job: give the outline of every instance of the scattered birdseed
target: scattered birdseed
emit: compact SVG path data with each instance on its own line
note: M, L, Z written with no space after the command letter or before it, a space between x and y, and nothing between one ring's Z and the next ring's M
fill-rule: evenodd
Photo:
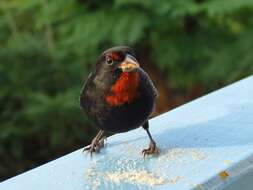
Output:
M132 171L114 172L106 172L102 174L105 176L103 176L106 181L116 183L127 182L132 183L136 183L144 185L152 185L150 186L156 185L160 185L165 183L168 182L167 180L161 177L155 176L154 174L147 172L149 171L144 170L136 171L138 170L134 170Z
M169 162L173 161L174 162L184 162L186 157L188 158L190 157L194 160L203 160L207 158L206 155L205 155L199 151L190 149L186 149L178 147L172 147L170 148L159 156L159 162L164 161Z
M169 178L153 172L149 171L144 164L146 162L142 159L123 159L107 158L107 164L101 164L97 162L93 162L88 169L85 174L85 178L87 183L87 189L97 190L103 187L110 187L110 188L114 187L116 189L120 187L125 184L131 185L140 188L150 187L158 185L162 185L166 183L170 183L173 184L178 182L182 178L179 176L171 177Z
M149 157L145 159L141 157L133 157L132 155L136 154L137 148L127 143L124 147L124 151L119 157L111 156L106 156L100 157L97 161L93 160L85 174L88 189L96 190L105 188L112 189L119 189L122 187L128 187L134 189L148 189L154 187L152 186L167 184L165 183L175 184L183 178L180 176L171 176L172 172L166 173L160 171L170 171L172 165L179 163L188 163L190 160L185 158L190 158L195 161L203 160L207 158L205 154L200 151L193 149L185 149L177 146L171 147L162 148L161 153L157 158Z

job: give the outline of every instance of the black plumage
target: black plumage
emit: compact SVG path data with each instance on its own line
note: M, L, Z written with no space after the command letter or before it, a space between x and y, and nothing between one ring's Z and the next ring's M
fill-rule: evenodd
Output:
M95 67L95 71L90 74L81 92L80 101L80 105L92 121L96 127L100 129L99 133L93 140L90 146L87 147L83 150L87 150L91 152L97 152L103 144L103 136L104 132L120 133L128 131L142 126L147 132L150 138L150 147L143 150L143 154L157 154L158 152L156 145L149 132L148 125L148 119L153 110L155 104L155 100L158 95L157 91L148 75L139 65L132 49L125 46L117 46L106 51L100 56Z

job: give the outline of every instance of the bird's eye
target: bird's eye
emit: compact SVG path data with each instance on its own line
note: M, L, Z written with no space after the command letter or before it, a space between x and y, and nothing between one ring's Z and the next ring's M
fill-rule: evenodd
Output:
M108 65L112 65L113 63L113 61L111 57L106 57L106 62Z

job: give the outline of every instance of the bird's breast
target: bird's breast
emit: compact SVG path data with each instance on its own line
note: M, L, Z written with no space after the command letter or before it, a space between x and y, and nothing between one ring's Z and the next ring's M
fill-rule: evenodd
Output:
M124 74L123 72L112 86L111 86L109 94L105 96L106 103L111 106L118 106L122 105L126 103L130 103L140 95L138 91L139 83L140 79L139 78L139 73L137 72L124 72Z

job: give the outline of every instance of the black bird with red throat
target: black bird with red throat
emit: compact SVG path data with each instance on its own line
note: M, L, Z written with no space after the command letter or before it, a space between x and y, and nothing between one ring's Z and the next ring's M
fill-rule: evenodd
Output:
M142 126L146 131L150 140L149 148L143 150L142 153L144 156L151 154L158 154L159 152L155 142L152 137L149 131L149 126L148 119L154 109L155 100L158 95L157 91L148 75L140 66L132 49L126 46L118 46L106 50L99 58L95 67L95 70L89 76L83 87L80 98L80 104L88 116L93 122L96 127L100 129L100 130L90 145L84 148L84 151L87 151L91 153L95 152L99 152L100 148L103 146L105 137L105 132L118 133L126 132L139 127Z

